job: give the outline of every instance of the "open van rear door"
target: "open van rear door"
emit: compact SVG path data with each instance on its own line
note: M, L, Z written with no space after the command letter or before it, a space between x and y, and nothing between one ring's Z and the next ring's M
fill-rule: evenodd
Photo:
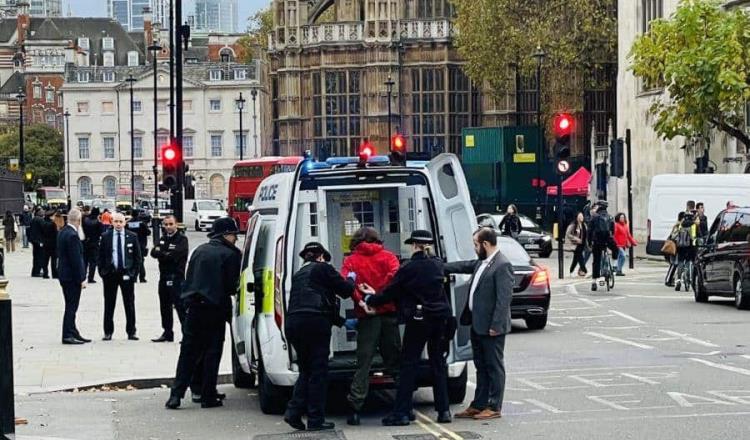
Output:
M437 232L443 257L449 262L468 260L472 260L477 258L473 248L472 236L477 227L476 217L470 199L469 189L458 157L452 154L441 154L429 162L426 167L430 177L430 185L437 218ZM469 296L469 276L456 276L455 282L451 282L451 301L455 316L459 318ZM470 338L470 328L461 325L454 340L453 361L471 360L472 356Z
M262 297L259 293L261 280L257 279L253 271L254 262L252 260L255 255L262 218L260 214L255 214L248 222L248 226L243 253L239 290L235 303L233 324L233 330L235 347L240 363L249 371L252 350L258 348L253 346L252 330L254 325Z

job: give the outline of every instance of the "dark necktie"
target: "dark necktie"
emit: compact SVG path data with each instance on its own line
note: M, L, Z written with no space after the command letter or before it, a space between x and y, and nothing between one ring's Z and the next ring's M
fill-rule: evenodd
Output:
M122 232L117 232L117 269L121 271L122 269L123 271L124 263L123 259L122 242Z

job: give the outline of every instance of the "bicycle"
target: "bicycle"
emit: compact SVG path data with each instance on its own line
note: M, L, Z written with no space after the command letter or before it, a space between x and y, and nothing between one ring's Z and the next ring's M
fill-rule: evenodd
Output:
M693 286L694 266L692 259L686 259L688 260L678 262L678 268L677 268L679 276L678 281L675 285L675 291L680 291L681 286L685 286L684 287L685 292L689 292L691 287L696 288Z
M605 286L607 291L609 291L614 288L615 282L615 270L610 257L606 249L602 250L600 274L604 281L600 281L599 284Z

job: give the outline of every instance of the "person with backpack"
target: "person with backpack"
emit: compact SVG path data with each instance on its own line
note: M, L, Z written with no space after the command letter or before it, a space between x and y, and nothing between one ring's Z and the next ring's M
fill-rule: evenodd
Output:
M677 264L676 243L675 246L675 253L665 254L668 257L669 265L665 278L665 286L670 287L674 287L674 279L677 269ZM677 234L680 228L682 222L685 216L685 211L678 212L677 222L673 226L669 236L668 241L675 242Z
M695 220L695 216L686 212L681 223L680 223L675 236L675 241L677 249L676 268L677 266L677 278L675 284L675 290L679 291L681 287L681 283L683 272L686 268L689 262L691 262L695 259L696 249L697 227Z
M611 250L613 258L616 258L619 252L613 237L614 229L614 223L611 217L607 211L608 205L607 201L599 201L596 208L592 213L592 217L589 230L589 241L591 244L593 257L592 280L592 291L597 291L598 280L601 274L601 270L602 254L607 258L606 252L607 248Z

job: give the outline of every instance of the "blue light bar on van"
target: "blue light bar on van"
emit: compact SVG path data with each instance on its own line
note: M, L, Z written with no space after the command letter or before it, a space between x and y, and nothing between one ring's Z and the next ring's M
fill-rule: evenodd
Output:
M356 165L360 162L358 157L331 157L322 162L315 161L311 158L305 159L302 163L301 175L304 176L315 170L328 169L339 167L344 167L348 165ZM381 166L390 165L390 157L381 155L382 156L374 156L369 159L367 163L370 165Z

